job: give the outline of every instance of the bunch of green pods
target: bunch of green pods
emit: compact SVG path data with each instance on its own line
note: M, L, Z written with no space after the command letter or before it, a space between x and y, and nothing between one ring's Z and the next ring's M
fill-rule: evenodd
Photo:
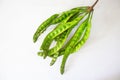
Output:
M88 38L89 38L91 26L91 22L93 13L93 8L96 4L98 1L98 0L91 6L85 6L73 8L69 10L63 12L59 14L55 14L50 17L41 24L36 31L33 37L33 41L35 42L39 39L38 38L49 26L54 25L56 24L57 26L49 33L48 33L43 42L38 53L38 55L43 57L45 59L48 55L48 57L52 58L50 65L52 66L56 61L59 56L63 56L63 57L60 69L60 73L63 74L64 72L65 64L69 55L79 50L85 43ZM68 42L67 39L72 30L77 26L79 26L75 32L69 40ZM54 47L50 48L51 45L54 40L56 43Z

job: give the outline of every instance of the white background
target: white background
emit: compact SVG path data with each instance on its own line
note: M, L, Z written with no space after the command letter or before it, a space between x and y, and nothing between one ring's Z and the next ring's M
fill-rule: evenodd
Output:
M61 63L62 57L60 57L57 61L53 67L49 66L50 60L52 59L48 58L45 60L36 54L45 36L46 32L39 38L38 42L34 44L32 40L33 35L37 28L40 24L41 23L50 16L55 13L57 13L70 9L74 7L86 5L91 5L93 4L95 0L0 0L0 80L120 80L120 0L100 0L98 4L95 7L95 9L92 21L92 26L91 33L90 37L87 42L79 51L74 54L70 56L67 62L64 75L59 74L59 68ZM49 29L46 31L49 31L50 27Z

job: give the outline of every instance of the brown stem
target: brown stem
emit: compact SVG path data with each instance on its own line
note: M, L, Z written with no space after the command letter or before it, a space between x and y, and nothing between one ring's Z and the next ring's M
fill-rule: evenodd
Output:
M99 0L95 0L97 1L90 7L89 7L88 11L92 11L94 7L97 3Z
M94 7L97 3L99 0L95 0L97 1L90 7L93 8L94 8Z

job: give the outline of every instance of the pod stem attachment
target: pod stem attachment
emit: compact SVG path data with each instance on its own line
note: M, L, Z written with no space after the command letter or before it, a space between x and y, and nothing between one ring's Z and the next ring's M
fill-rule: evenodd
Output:
M90 7L89 7L88 11L91 11L89 12L93 11L94 6L96 5L99 0L96 0L94 4Z

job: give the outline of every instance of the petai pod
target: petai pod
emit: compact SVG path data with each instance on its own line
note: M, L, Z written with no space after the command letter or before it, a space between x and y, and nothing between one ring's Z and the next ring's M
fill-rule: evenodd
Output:
M62 34L59 39L58 39L55 47L51 48L48 52L49 55L53 55L55 52L59 52L57 51L62 47L66 40L68 36L72 29L69 29L67 30L63 33Z
M47 51L48 55L49 56L53 55L54 56L53 54L59 53L58 52L58 51L63 45L65 42L71 30L67 30L63 33L62 34L58 40L57 41L56 45L52 48ZM41 56L46 56L44 54L46 53L43 52L38 52L38 55ZM59 55L60 54L58 54L58 55ZM54 58L55 57L53 57L53 58Z
M52 66L56 61L58 57L59 53L60 52L56 52L53 56L51 62L50 61L50 66Z
M88 24L86 28L86 30L84 34L84 35L80 41L78 41L73 49L72 53L75 52L81 48L84 43L85 45L85 43L89 37L90 33L91 25L91 21L93 13L94 12L92 12L88 22Z
M56 60L59 55L59 51L63 46L68 36L72 29L73 28L69 29L62 33L63 34L59 37L59 41L58 39L57 42L56 46L49 50L48 52L49 56L53 56L53 58L50 64L51 65L53 65L54 64ZM54 58L54 56L55 56L55 57Z
M90 7L86 6L83 6L85 7L77 7L70 10L74 10L78 10L78 12L76 11L76 13L74 13L74 16L73 14L67 22L69 22L73 20L83 14L87 13L87 9ZM59 38L61 35L62 34L58 35L55 39L56 42L58 38L59 40ZM65 22L64 19L63 21Z
M89 7L90 6L83 6L81 7L77 7L70 9L73 10L79 10L81 13L86 12L87 12L87 11Z
M88 15L88 17L80 26L76 31L72 37L69 41L65 49L65 50L62 62L60 70L61 74L65 73L64 72L64 69L66 61L69 55L72 51L72 50L74 47L72 46L74 46L77 41L78 43L78 41L80 38L83 32L83 31L87 25L87 24L89 17Z
M46 20L39 26L37 30L33 36L33 41L36 42L38 38L41 34L42 33L46 30L47 27L51 25L51 23L54 19L58 17L58 14L55 14L53 15Z
M85 15L78 17L72 21L64 24L59 24L61 25L57 26L57 28L48 34L45 38L42 44L41 49L41 50L45 50L49 48L46 48L47 45L51 45L49 44L51 40L52 40L57 36L68 29L73 27L78 24L81 19L83 19L83 17L87 14L83 14Z
M45 38L41 46L41 50L45 50L49 49L49 47L52 40L53 42L53 39L63 32L64 32L66 28L67 31L66 27L66 25L68 29L69 28L69 24L64 22L67 20L70 20L68 19L72 16L67 17L62 23L61 23L57 25L55 29L50 32ZM73 15L72 13L71 15ZM74 20L74 22L75 22L75 21ZM62 32L61 33L61 31L62 31Z
M72 10L64 12L59 16L57 17L59 18L54 19L51 23L51 24L55 24L59 23L69 16L71 14L78 12L78 10Z
M66 39L71 31L73 29L71 28L65 31L61 34L59 35L55 38L56 42L57 42L55 47L54 47L48 51L48 56L55 56L52 54L57 54L55 52L59 50L61 48L62 48L66 40ZM68 21L68 22L73 20L79 16L80 14L80 12L78 12L72 16L71 17ZM66 21L63 22L66 23ZM68 33L67 32L68 30L69 32ZM66 36L66 32L67 34L67 35ZM60 47L60 45L61 45L61 46ZM59 55L58 54L58 56L59 56Z
M50 64L51 65L53 65L54 64L56 60L59 55L59 52L58 52L60 48L62 48L66 40L66 39L71 31L73 29L71 28L65 31L61 34L59 35L55 38L56 42L57 42L55 47L54 47L48 51L48 56L53 56L53 58ZM78 12L72 16L71 17L67 22L71 21L78 17L78 16L82 13ZM63 22L66 23L66 21ZM55 59L54 57L55 55Z
M62 14L57 17L59 18L54 19L51 24L55 24L60 22L64 20L66 18L71 14L78 12L83 13L87 11L89 7L87 6L83 6L85 7L77 7L64 12L62 12Z
M70 18L66 20L66 19L61 22L60 25L62 23L63 24L71 21L78 17L80 14L80 12L78 12L74 13L71 17L70 15ZM55 41L59 40L61 35L62 37L64 33L64 31L62 34L58 35L55 39Z
M82 38L81 37L79 41L75 43L75 47L74 47L72 52L70 53L73 53L80 49L80 48L83 44L84 43L85 43L89 36L90 32L91 25L91 21L93 13L94 12L92 12L89 18L87 25L83 31L84 35L83 33ZM59 56L64 55L66 47L68 44L66 44L66 46L60 50L59 51L60 55L59 53ZM70 41L69 42L70 44Z
M41 46L41 50L43 50L44 56L44 58L47 56L49 47L50 47L50 45L54 39L55 38L52 39L51 37L53 36L49 37L49 33L44 40L44 41ZM69 21L69 18L73 15L75 14L72 14L69 16L59 24L58 25L53 31L50 32L52 32L56 30L58 26L59 26L67 22L68 19ZM57 32L52 35L54 36ZM48 36L48 37L47 38L47 36ZM49 38L50 38L50 39L49 40Z
M91 6L88 6L76 7L69 10L65 11L60 14L55 14L50 17L41 24L36 31L33 36L33 41L36 42L39 36L51 25L57 24L57 26L49 33L48 33L43 42L40 48L40 51L38 52L38 56L42 56L44 58L48 57L52 58L51 62L50 63L51 66L55 63L59 56L63 55L63 56L60 68L60 73L63 74L65 69L65 65L68 58L70 54L71 54L79 50L85 43L88 39L90 34L91 24L91 22L93 14L94 7L99 0L95 0L97 1ZM74 27L76 27L77 24L79 25L77 29L70 39L68 38L70 33ZM51 49L50 47L51 43L52 45L52 43L54 39L56 43ZM69 39L67 42L67 38ZM78 24L79 22L80 24Z

